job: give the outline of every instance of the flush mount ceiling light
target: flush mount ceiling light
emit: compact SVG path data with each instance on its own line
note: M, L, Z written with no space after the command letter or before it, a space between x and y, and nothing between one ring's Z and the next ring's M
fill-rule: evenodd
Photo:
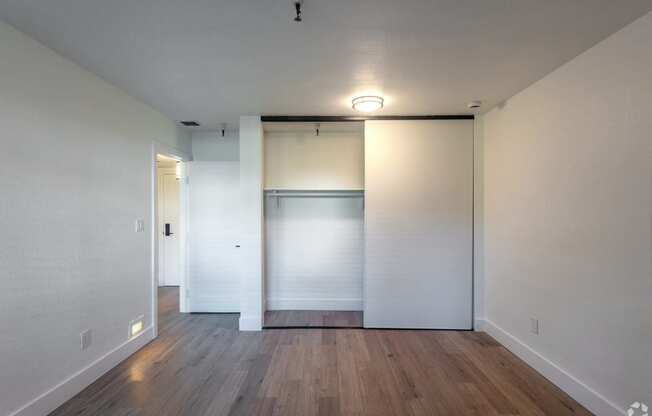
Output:
M384 99L379 96L362 96L352 99L352 109L363 112L372 112L383 108L384 103Z

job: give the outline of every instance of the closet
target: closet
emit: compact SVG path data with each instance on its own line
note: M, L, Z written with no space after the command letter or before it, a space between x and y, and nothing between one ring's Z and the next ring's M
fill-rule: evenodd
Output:
M246 269L240 246L245 247L241 182L249 173L256 178L262 196L261 249L261 290L246 301L260 303L265 327L301 326L391 328L472 329L473 294L473 119L457 117L394 118L323 123L263 121L256 152L260 161L255 172L241 169L248 147L241 144L240 161L189 162L188 310L194 312L237 312L243 309L243 278L257 272Z
M339 123L269 123L264 125L264 157L265 283L265 326L362 326L361 313L363 305L364 189L364 126L362 122Z

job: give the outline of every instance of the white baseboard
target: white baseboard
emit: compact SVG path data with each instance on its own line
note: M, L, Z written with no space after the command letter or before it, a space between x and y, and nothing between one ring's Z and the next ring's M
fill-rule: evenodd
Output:
M476 319L476 330L482 330L487 333L553 383L597 416L605 416L626 415L625 410L595 391L553 362L543 356L526 344L491 321L486 319Z
M485 318L475 317L474 320L474 331L479 332L484 332L484 327L486 319Z
M53 411L64 403L69 400L108 371L116 366L151 341L154 337L153 328L150 326L137 336L129 340L110 351L93 362L26 404L17 410L7 416L41 416L46 415Z
M362 299L357 298L341 299L314 298L310 299L300 298L267 298L266 302L267 310L319 310L342 311L359 311L363 309L363 304Z
M245 316L241 315L239 321L239 331L262 331L262 317L254 316Z
M231 297L221 296L204 296L199 295L194 296L189 305L187 305L190 312L199 313L239 313L240 305L239 299Z

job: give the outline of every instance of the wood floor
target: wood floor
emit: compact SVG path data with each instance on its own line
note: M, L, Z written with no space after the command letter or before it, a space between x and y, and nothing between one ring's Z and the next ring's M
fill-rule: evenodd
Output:
M361 328L363 323L361 311L329 311L307 310L284 310L282 311L267 311L265 314L264 325L266 328L277 327L330 327L353 328Z
M590 415L587 411L484 333L444 331L416 331L344 329L278 329L259 332L237 332L237 315L209 314L177 314L177 289L165 288L160 291L160 325L159 338L116 367L52 414L57 416L80 415L124 416L139 415L165 416L178 415L198 416L207 415L329 415L475 415L480 416L503 415Z

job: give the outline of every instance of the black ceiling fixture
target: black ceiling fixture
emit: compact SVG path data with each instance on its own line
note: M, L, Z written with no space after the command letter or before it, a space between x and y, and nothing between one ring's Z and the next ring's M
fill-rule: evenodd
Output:
M195 121L185 120L184 121L180 121L180 124L187 127L198 127L200 126L199 122Z
M296 16L294 19L295 22L301 22L302 20L302 15L301 17L302 12L301 8L303 3L303 0L294 0L293 2L295 7L296 15Z

